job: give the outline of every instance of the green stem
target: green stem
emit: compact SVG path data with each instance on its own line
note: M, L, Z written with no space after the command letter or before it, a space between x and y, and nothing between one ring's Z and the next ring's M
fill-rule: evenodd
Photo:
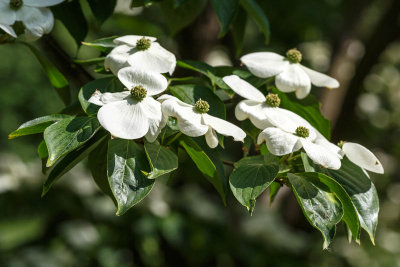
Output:
M167 146L174 142L176 140L182 135L182 132L177 133L171 140L170 139L166 145Z

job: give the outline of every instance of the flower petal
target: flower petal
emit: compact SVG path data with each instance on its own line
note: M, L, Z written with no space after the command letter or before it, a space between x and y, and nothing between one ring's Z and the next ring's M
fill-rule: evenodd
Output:
M5 25L0 24L0 29L4 30L6 33L16 38L17 36L15 32L11 26Z
M235 109L235 115L237 119L241 121L246 119L250 119L251 122L258 128L262 130L268 127L272 126L268 119L267 112L263 109L267 109L272 108L267 105L268 104L262 103L261 103L251 100L244 100L240 102L239 102Z
M154 142L161 131L164 125L161 125L162 117L161 104L157 101L155 100L151 97L147 97L141 101L141 106L143 110L143 111L147 116L149 124L149 130L145 136L148 142Z
M119 138L128 139L135 139L143 137L149 130L149 123L147 115L140 104L142 103L130 98L126 100L118 101L107 104L101 107L98 112L98 119L101 125L114 136Z
M177 125L181 132L188 136L195 137L202 136L207 132L209 127L206 125L202 124L202 116L198 113L193 110L193 106L187 106L187 104L180 101L176 99L169 99L162 102L162 111L164 115L169 116L175 117L178 121Z
M133 67L127 67L122 69L118 73L118 77L123 84L129 89L131 89L139 85L143 86L147 91L147 96L150 96L158 94L162 92L167 88L168 84L167 79L162 75L160 73L147 70L138 69Z
M258 52L256 53L251 53L241 57L241 60L246 66L252 74L258 77L265 78L271 77L276 75L282 72L290 63L282 56L275 53L269 52Z
M208 125L214 129L217 132L225 136L231 136L233 137L235 141L239 141L244 142L244 138L246 137L246 133L240 128L233 124L229 122L213 116L204 113L203 117L204 123Z
M144 37L147 39L150 39L151 42L155 42L157 38L153 37L146 36L140 35L127 35L125 36L124 36L114 39L114 43L118 45L127 45L132 47L136 47L136 44L138 40Z
M148 70L161 73L168 73L172 74L174 72L176 65L176 60L175 55L159 45L159 44L155 42L151 44L150 48L144 51L137 51L129 56L128 61L130 65L143 70Z
M218 146L218 137L215 131L210 127L208 131L206 132L205 137L207 145L211 148L214 148Z
M0 0L0 24L4 24L6 26L13 25L16 19L16 14L14 10L11 10L9 4L5 2L1 2ZM10 33L5 30L6 32L10 34Z
M112 93L107 92L105 93L104 94L97 90L92 94L92 95L88 101L89 102L98 105L102 106L102 105L114 102L123 100L129 96L131 92L127 91Z
M323 137L324 138L317 137L317 139L313 142L316 144L323 147L329 151L330 152L336 155L341 159L343 158L343 154L341 149L340 148Z
M255 101L260 103L265 101L265 97L260 91L250 84L236 75L229 75L231 76L227 76L223 77L223 81L236 93L244 98Z
M384 170L381 163L380 162L372 152L363 146L357 143L345 142L342 148L343 151L350 161L362 168L373 172L383 174Z
M311 83L309 78L307 74L303 71L299 64L289 64L285 69L285 70L276 76L275 81L277 87L280 91L285 92L291 92L295 91L300 90L300 96L304 96L306 92L308 93L311 87Z
M64 1L65 0L23 0L24 5L34 7L47 7L56 5Z
M39 38L44 34L50 33L53 27L54 23L54 18L52 12L47 8L39 8L33 7L23 6L18 10L16 12L16 21L22 21L26 27L25 32L25 38L29 41L34 41Z
M312 143L312 142L308 140L303 138L299 138L302 145L309 158L315 163L327 168L336 170L341 168L341 163L340 159L337 154L332 153L324 147L320 145Z
M127 59L132 52L133 54L136 50L133 48L127 45L120 45L113 49L106 57L104 62L104 66L107 70L111 70L114 75L117 75L119 70L125 67L129 66Z
M301 67L306 73L309 77L312 83L317 86L322 87L334 88L338 88L340 84L339 83L337 80L326 75L308 68L304 66L300 65Z
M264 130L259 134L257 142L258 144L262 144L265 140L268 150L274 155L280 156L288 154L297 151L302 147L299 141L300 138L292 134L286 132L278 128L273 127L269 127Z

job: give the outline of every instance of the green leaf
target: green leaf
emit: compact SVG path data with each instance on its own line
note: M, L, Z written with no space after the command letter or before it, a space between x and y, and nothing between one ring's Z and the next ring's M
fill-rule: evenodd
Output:
M200 98L208 102L210 106L209 114L220 118L225 119L226 117L225 105L209 88L197 85L192 85L186 84L184 85L177 85L169 87L171 94L178 98L184 102L194 105L199 98Z
M174 5L176 0L165 0L161 2L161 10L163 14L164 19L167 26L171 35L174 35L184 28L191 24L203 10L206 5L207 1L205 0L195 0L185 1L178 6Z
M108 139L103 139L101 143L92 151L88 154L88 166L90 170L95 182L102 192L110 196L113 201L117 205L116 199L114 197L112 193L107 174L107 157L108 143Z
M282 187L280 183L276 182L272 182L269 187L269 199L270 205L272 205L274 201L277 194L281 188Z
M47 169L46 164L48 157L48 151L44 140L42 140L38 147L37 151L40 158L42 162L42 173L45 174L47 172L48 168Z
M301 152L301 157L305 171L308 172L315 172L315 170L313 166L311 165L308 157L306 153L305 152Z
M55 88L57 93L65 105L67 105L70 103L71 99L69 84L67 80L61 72L55 67L53 63L46 58L37 48L28 43L20 42L27 46L35 56L41 65L52 86Z
M239 57L242 52L244 39L245 37L245 33L247 18L248 18L246 13L243 8L239 7L237 14L232 23L232 28L231 30L233 39L236 47L236 52L234 56Z
M52 166L58 159L87 142L100 129L100 125L96 118L90 117L71 117L58 122L48 127L44 132L44 139L46 143L49 153L49 158L47 162L48 167Z
M237 10L239 6L239 0L211 0L212 5L215 11L219 21L221 28L219 35L219 37L223 37L228 32L230 24L232 23L234 17Z
M78 45L79 46L86 36L88 32L88 26L79 1L66 1L58 5L51 7L52 12L53 11L55 18L60 20L64 25L67 29Z
M62 120L66 118L70 118L72 116L61 114L52 114L54 115L49 115L37 118L33 120L26 122L23 124L16 130L9 134L8 138L13 139L18 137L23 136L34 134L41 133L49 126L55 122Z
M117 36L111 36L113 37L108 37L99 39L89 42L82 42L83 45L89 46L97 49L102 52L106 52L111 50L111 49L116 47L116 45L113 40L117 38Z
M258 26L260 30L264 34L265 38L265 43L268 44L270 39L270 31L269 22L261 7L257 4L255 0L240 0L241 5L255 22Z
M107 135L107 132L99 132L91 139L87 143L71 152L64 157L51 171L48 177L43 186L42 196L44 196L50 189L53 184L61 177L75 166L81 161L102 142Z
M326 175L321 173L311 172L301 173L295 174L302 177L315 184L321 183L327 186L330 190L340 201L342 205L344 213L343 218L351 233L357 243L359 243L360 225L357 211L350 197L346 191L337 181L330 177Z
M274 93L278 94L281 100L281 104L280 107L287 109L294 112L306 120L314 127L324 136L330 141L330 129L331 131L330 121L324 117L321 113L320 108L321 105L317 99L313 95L309 95L304 99L299 100L295 98L294 94L288 94L281 92L274 88Z
M243 158L234 165L235 167L229 179L230 187L236 199L252 213L255 207L256 198L263 193L274 180L279 170L278 160L270 154L266 154L266 156L255 156Z
M200 171L206 178L216 189L219 193L222 199L224 204L226 205L226 191L224 185L224 178L219 173L216 166L206 153L203 150L194 140L186 136L182 136L180 140L180 144L186 151L197 167Z
M379 200L375 186L361 168L349 161L346 156L342 161L341 168L338 170L325 169L316 165L315 167L317 171L321 172L333 178L342 185L349 195L358 213L361 227L366 230L370 237L371 242L374 243L374 238L378 222Z
M99 23L100 24L102 24L112 15L117 1L115 0L110 0L106 1L100 0L88 0L89 5L94 15Z
M97 57L99 58L82 59L78 59L74 60L75 63L83 65L93 65L99 63L103 63L105 59L105 57Z
M131 8L144 6L148 6L153 4L154 3L164 1L162 0L132 0L131 4Z
M178 158L176 154L168 148L156 143L148 143L146 142L144 146L150 165L151 169L151 173L145 173L148 179L154 179L162 175L169 173L178 168Z
M118 203L117 215L123 215L126 211L146 197L153 187L154 181L146 178L142 171L149 171L149 166L147 158L143 148L131 140L113 139L108 142L107 167L108 179L113 194Z
M300 176L289 173L288 178L292 186L293 191L303 211L303 212L310 224L321 232L324 238L323 248L325 249L328 247L335 235L336 229L336 224L342 219L343 211L341 203L329 189L329 188L322 184L315 184Z
M106 92L115 92L122 91L124 88L123 84L116 77L112 76L111 77L107 77L94 80L88 83L82 87L78 95L79 102L80 102L83 110L89 115L95 114L99 110L100 106L88 102L88 101L94 92L98 90L103 93Z

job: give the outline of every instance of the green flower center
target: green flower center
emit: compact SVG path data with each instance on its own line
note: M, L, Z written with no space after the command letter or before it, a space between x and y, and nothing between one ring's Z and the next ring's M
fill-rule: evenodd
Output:
M143 86L139 85L137 86L136 86L130 90L131 97L139 101L143 100L147 95L147 91Z
M271 106L274 107L279 107L279 106L281 102L281 101L278 95L277 94L269 93L266 97L266 103Z
M300 63L302 59L302 55L300 51L295 48L288 50L286 54L287 59L292 63Z
M297 136L305 138L309 137L309 129L305 127L301 126L300 126L296 129L295 133Z
M342 141L338 142L337 146L338 144L338 147L342 148L345 142L346 141L340 140Z
M199 98L195 104L195 108L197 112L198 111L200 113L206 113L208 112L210 107L207 101L205 101L200 98L200 100Z
M22 7L23 4L23 0L10 0L10 1L9 5L11 9L17 10Z
M143 37L137 41L136 44L136 49L142 51L149 49L151 45L151 40L144 37Z

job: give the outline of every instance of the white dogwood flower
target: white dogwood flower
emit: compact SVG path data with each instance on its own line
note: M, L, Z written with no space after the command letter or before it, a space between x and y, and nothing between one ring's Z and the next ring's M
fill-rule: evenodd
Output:
M330 142L324 137L312 126L308 122L298 115L292 112L288 111L282 116L281 120L277 119L273 127L269 127L263 130L258 137L257 143L262 144L265 140L268 150L275 155L280 156L295 152L303 148L311 160L315 163L330 169L340 169L342 156L340 153L340 148Z
M0 28L13 37L17 37L17 36L12 26L16 21L21 21L25 27L25 38L29 41L33 41L39 38L44 34L50 33L54 24L54 18L52 13L48 7L50 6L57 5L65 0L0 0Z
M302 57L301 53L296 49L291 49L286 54L286 58L280 55L272 52L263 52L251 53L241 57L241 61L245 64L252 74L258 77L267 78L275 76L275 83L278 89L283 92L294 92L299 99L305 98L310 92L311 88L311 83L317 86L322 87L335 88L339 87L339 82L335 79L306 67L300 64Z
M124 139L136 139L145 136L149 142L153 142L157 137L160 131L160 123L162 119L161 104L151 96L159 94L166 89L168 84L166 78L162 75L156 72L145 71L136 69L132 67L122 68L118 73L119 80L127 87L126 91L114 93L105 93L95 92L89 100L89 102L102 106L99 110L97 116L100 124L114 136Z
M223 77L223 81L236 93L246 99L239 102L235 109L235 115L237 119L241 121L247 119L248 119L258 128L262 130L268 127L276 125L278 121L285 117L288 111L279 107L280 103L280 99L278 95L269 93L266 97L256 88L249 83L235 75L231 75Z
M365 170L381 174L385 173L384 172L383 166L373 153L369 150L363 146L359 144L350 142L340 142L339 144L342 148L342 154L346 156L352 162L357 165L364 170Z
M218 145L218 138L216 132L217 132L225 136L229 136L233 137L235 141L239 141L243 142L246 135L243 130L231 123L219 118L207 114L210 108L209 103L201 99L198 99L194 106L181 101L175 97L168 95L163 95L157 99L162 103L163 121L162 126L165 126L169 116L177 118L177 125L181 132L191 137L197 137L205 135L206 141L209 147L214 148Z
M115 39L114 42L117 45L107 56L104 63L105 68L111 70L116 75L120 69L129 66L131 66L160 73L167 73L171 74L174 72L176 65L176 56L164 48L158 43L156 42L156 38L145 36L127 35Z

